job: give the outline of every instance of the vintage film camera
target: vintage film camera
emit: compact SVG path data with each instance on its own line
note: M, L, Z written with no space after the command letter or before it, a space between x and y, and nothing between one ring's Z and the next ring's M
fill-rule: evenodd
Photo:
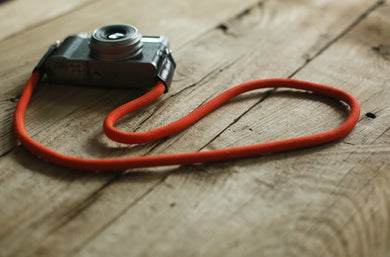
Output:
M142 36L135 27L130 25L116 24L101 27L95 30L92 35L85 34L73 35L66 38L63 42L52 45L38 65L35 70L43 71L47 74L49 81L64 84L72 84L92 86L139 88L149 88L154 86L158 80L162 81L165 85L167 89L171 83L175 66L176 66L170 52L168 39L162 36Z

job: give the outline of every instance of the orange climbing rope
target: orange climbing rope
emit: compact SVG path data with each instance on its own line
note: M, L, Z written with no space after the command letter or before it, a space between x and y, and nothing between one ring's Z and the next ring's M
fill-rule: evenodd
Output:
M227 90L180 119L165 126L145 132L135 133L128 133L120 131L114 128L115 122L125 115L149 104L163 94L166 88L162 82L158 82L154 88L144 95L114 110L106 117L103 127L104 131L109 138L120 143L137 144L149 142L168 136L186 128L200 119L230 99L243 93L253 90L265 88L281 88L279 87L298 89L309 91L336 99L347 103L350 107L350 114L346 121L335 129L317 134L277 141L243 146L208 151L181 153L164 155L106 159L88 159L69 156L56 152L38 143L27 134L24 123L25 113L33 91L39 81L40 75L39 71L35 71L29 79L17 105L14 116L14 123L16 135L21 144L33 153L52 163L75 169L93 171L101 171L120 170L132 168L198 163L226 160L279 152L308 147L325 143L344 137L353 129L357 122L360 114L360 106L356 99L348 93L339 89L309 82L290 79L266 79L249 82L239 85Z

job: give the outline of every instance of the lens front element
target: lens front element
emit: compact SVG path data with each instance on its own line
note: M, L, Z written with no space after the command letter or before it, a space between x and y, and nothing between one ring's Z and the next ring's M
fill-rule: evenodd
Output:
M142 36L134 26L128 25L117 24L113 25L104 26L95 30L92 35L90 45L91 49L91 53L93 57L101 60L116 61L125 60L136 56L141 53L143 45L141 41Z
M125 34L116 32L111 34L110 33L107 37L109 38L107 39L113 40L120 39L125 37Z

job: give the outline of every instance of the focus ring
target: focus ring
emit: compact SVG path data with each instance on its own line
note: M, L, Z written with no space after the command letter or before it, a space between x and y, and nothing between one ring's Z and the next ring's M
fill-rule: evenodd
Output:
M110 25L101 27L95 30L92 35L90 44L92 57L102 60L112 61L116 61L125 60L136 56L141 53L143 45L141 41L142 36L134 26L128 25L117 24L115 25Z

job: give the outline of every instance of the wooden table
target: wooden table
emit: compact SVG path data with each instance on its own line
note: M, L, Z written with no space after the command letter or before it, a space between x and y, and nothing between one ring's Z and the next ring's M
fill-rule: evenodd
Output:
M0 90L1 94L0 187L0 256L389 256L390 229L390 2L373 0L263 0L187 0L143 1L71 0L45 1L11 0L0 3ZM15 138L12 126L13 112L23 87L33 68L50 44L69 35L85 31L91 33L95 28L111 23L126 23L135 25L143 35L164 35L169 37L177 67L171 90L150 106L122 119L117 127L125 131L144 131L169 123L186 114L208 99L229 88L242 82L271 77L294 78L330 85L350 92L359 100L362 110L360 120L351 134L339 141L308 149L217 163L132 170L97 174L67 169L40 160L23 148ZM260 91L247 94L231 101L188 129L162 140L133 147L112 142L104 136L101 126L105 116L114 108L138 96L138 91L95 89L41 83L32 98L26 119L28 133L37 141L61 153L89 158L118 157L196 151L250 144L311 134L338 127L348 115L348 110L343 104L312 94L288 90Z

